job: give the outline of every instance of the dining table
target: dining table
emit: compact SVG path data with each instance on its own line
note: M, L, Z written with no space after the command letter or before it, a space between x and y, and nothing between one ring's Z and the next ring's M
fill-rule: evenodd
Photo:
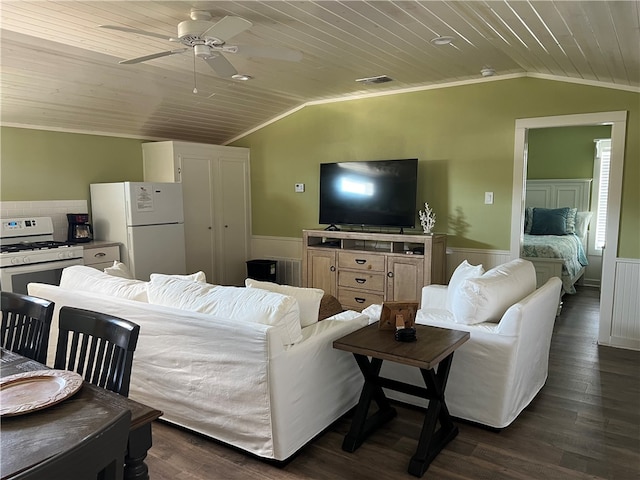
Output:
M70 450L88 436L100 431L115 418L127 410L132 413L125 459L124 479L149 480L148 469L144 461L152 444L152 422L161 416L163 412L82 380L65 398L57 398L48 405L46 399L41 403L30 401L32 409L26 408L21 411L19 404L15 410L0 404L3 413L0 419L0 480L9 479L51 457ZM54 370L38 362L3 348L0 353L0 385L9 385L12 379L28 377L36 372L46 375L60 374L60 378L73 378L74 373Z

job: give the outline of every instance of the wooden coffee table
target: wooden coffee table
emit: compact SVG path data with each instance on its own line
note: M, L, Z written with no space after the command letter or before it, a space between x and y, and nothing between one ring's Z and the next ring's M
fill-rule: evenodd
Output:
M353 452L361 445L368 435L397 414L384 394L382 387L430 400L427 409L416 452L410 461L408 469L410 474L421 477L437 454L457 435L458 429L453 423L446 405L444 393L454 351L470 338L470 334L466 332L420 325L416 325L417 341L405 343L395 340L393 331L377 329L379 324L375 323L334 341L333 348L352 352L365 378L363 389L353 418L351 427L343 442L342 449L348 452ZM383 359L419 368L425 383L425 388L382 377L380 371ZM379 409L368 417L368 413L372 400L376 402Z

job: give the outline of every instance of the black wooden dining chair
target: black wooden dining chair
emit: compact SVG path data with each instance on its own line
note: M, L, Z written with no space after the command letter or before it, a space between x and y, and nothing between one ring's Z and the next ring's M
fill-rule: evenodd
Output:
M53 456L44 461L12 478L16 480L110 480L122 480L124 476L124 460L131 423L131 412L128 410L123 412L101 430L87 437L80 443L69 450Z
M59 318L59 331L54 368L74 371L80 374L86 381L124 396L128 396L133 357L137 343L140 326L127 320L107 314L66 306L60 309Z
M2 317L0 331L1 344L4 348L42 363L46 363L51 322L54 309L54 303L43 299L16 293L1 291L1 307Z

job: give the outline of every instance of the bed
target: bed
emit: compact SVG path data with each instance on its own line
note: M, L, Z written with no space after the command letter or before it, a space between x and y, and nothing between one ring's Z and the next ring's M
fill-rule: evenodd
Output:
M576 290L574 285L582 276L588 263L586 252L588 228L592 215L589 209L591 186L591 179L564 179L560 180L527 180L526 200L525 227L521 249L521 257L533 262L536 271L538 287L542 285L550 278L557 275L562 281L563 293L574 294Z

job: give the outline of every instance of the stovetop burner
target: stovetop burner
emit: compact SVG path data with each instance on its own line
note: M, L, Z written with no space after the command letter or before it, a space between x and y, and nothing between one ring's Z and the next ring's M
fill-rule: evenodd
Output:
M0 248L0 253L8 253L24 251L29 251L42 250L71 247L71 245L65 242L55 241L40 241L36 242L25 242L7 245L2 245Z

